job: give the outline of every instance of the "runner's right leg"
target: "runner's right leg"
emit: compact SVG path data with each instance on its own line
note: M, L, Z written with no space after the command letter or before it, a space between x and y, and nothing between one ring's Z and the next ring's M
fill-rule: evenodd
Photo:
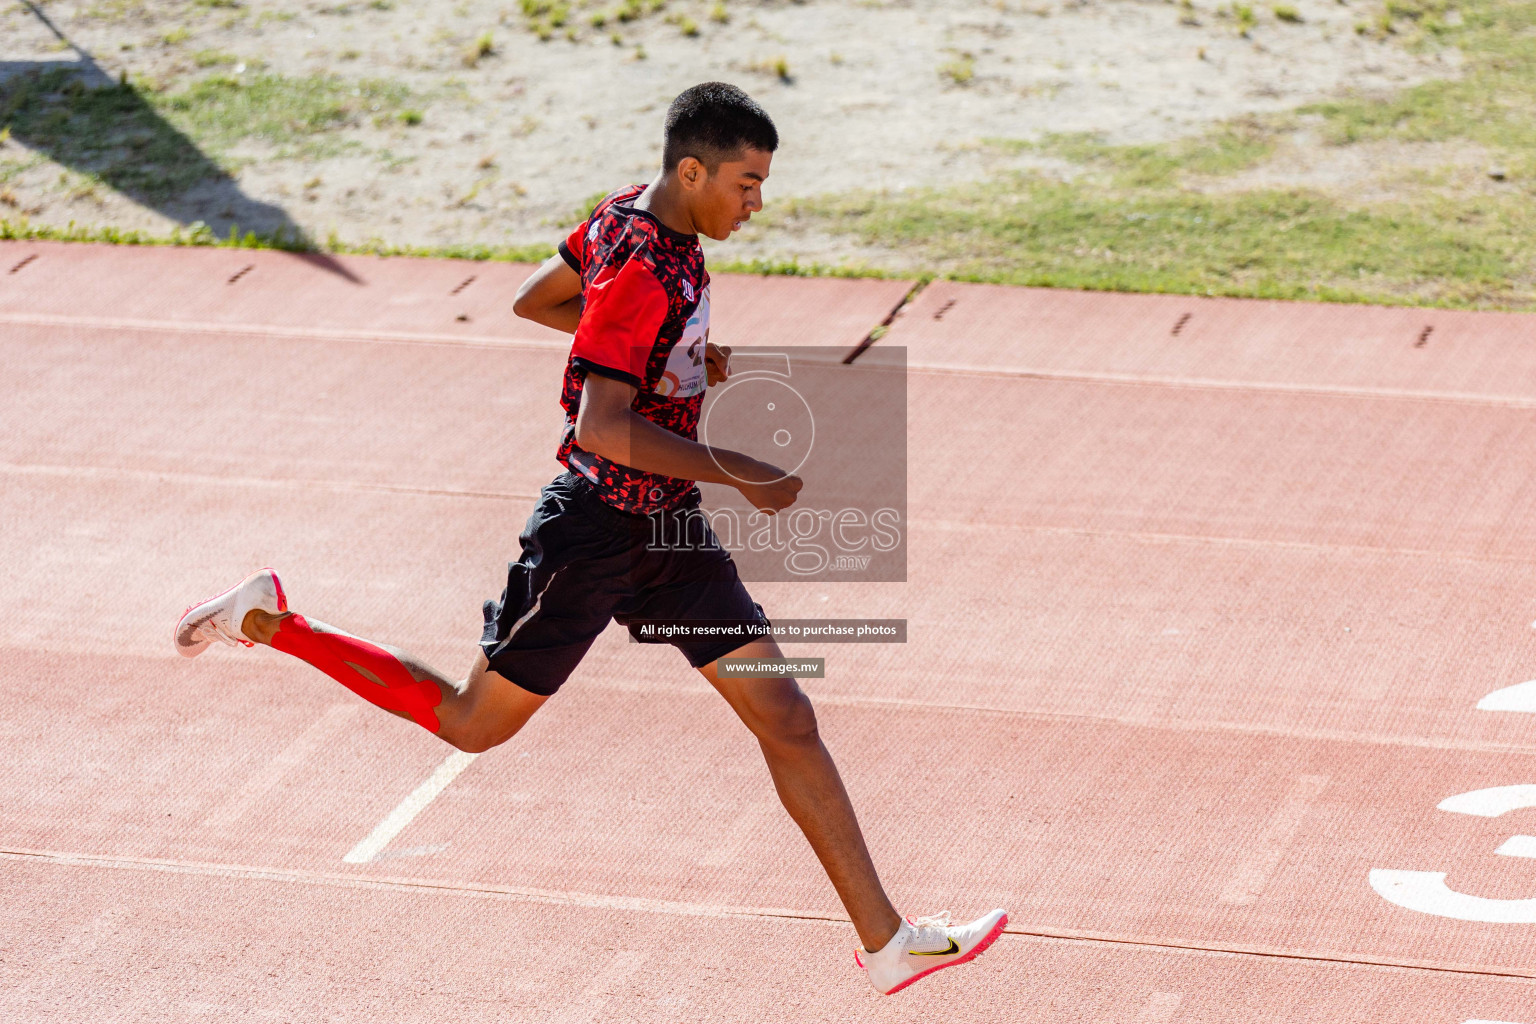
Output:
M490 669L482 651L466 679L455 682L401 649L374 643L289 611L276 574L264 569L223 594L189 610L178 625L175 637L179 651L193 657L211 642L264 644L304 660L373 704L420 725L461 750L478 753L513 737L547 698L524 689Z
M253 639L308 662L365 699L402 718L414 720L460 750L478 754L513 737L548 698L527 691L489 668L484 652L477 652L475 664L465 679L454 681L401 649L364 640L291 612L277 617L254 609L247 617L243 631ZM393 696L403 688L393 683L402 683L406 694L421 693L426 698L408 696L404 702ZM438 702L424 715L415 709L433 698Z

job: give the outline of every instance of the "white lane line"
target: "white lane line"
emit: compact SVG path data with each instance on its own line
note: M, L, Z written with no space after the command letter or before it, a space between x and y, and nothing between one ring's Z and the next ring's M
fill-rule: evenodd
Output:
M386 850L375 855L372 862L377 863L398 859L422 857L430 856L445 851L449 846L448 842L430 845Z
M1528 396L1345 385L1331 385L1276 381L1253 381L1014 367L980 366L961 364L909 363L908 370L924 373L1072 382L1077 383L1139 386L1199 390L1230 390L1262 393L1269 392L1325 397L1426 401L1497 406L1521 409L1536 408L1536 401Z
M1182 1003L1182 993L1153 992L1136 1021L1140 1024L1166 1024L1172 1020Z
M403 893L455 895L464 897L692 917L761 919L769 918L848 926L847 916L811 910L698 903L638 897L594 894L485 883L472 883L390 876L374 876L165 859L103 855L0 847L0 861L208 877L329 887L353 890L377 890Z
M258 324L206 322L189 322L135 318L84 316L12 312L0 312L0 324L119 331L144 331L159 334L181 334L276 337L304 340L359 342L371 344L419 344L496 349L515 348L564 351L569 349L569 342L557 339L511 338L492 335L463 335L435 333L321 328Z
M758 920L764 919L848 928L849 920L845 915L814 910L685 902L650 898L538 889L529 887L396 876L376 876L230 864L7 847L0 847L0 862L201 877L353 890L443 896L689 917ZM1406 960L1239 944L1197 944L1152 936L1011 925L1003 934L1046 943L1058 941L1220 956L1245 956L1334 965L1534 981L1536 974L1475 964Z
M442 487L436 488L332 479L257 478L225 475L187 473L173 470L148 470L124 468L0 462L0 474L7 475L92 480L131 481L160 484L169 483L198 486L242 487L273 490L307 489L339 493L383 493L525 501L534 500L535 495L506 492L474 491Z
M1253 903L1265 887L1282 859L1310 806L1328 785L1329 776L1304 775L1298 777L1264 833L1257 840L1229 880L1220 897L1220 903L1232 905L1248 905Z
M371 861L476 758L477 754L455 751L434 771L432 775L407 797L366 837L353 848L343 859L346 863L361 864Z
M296 738L248 779L239 791L211 811L202 823L202 828L211 830L229 828L285 778L293 770L305 762L334 736L340 734L362 708L353 702L331 706Z

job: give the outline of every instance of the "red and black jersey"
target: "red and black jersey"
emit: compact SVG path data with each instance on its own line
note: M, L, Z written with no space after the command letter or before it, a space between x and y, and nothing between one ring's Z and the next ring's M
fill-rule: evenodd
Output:
M584 382L589 373L619 380L638 388L631 409L651 422L694 441L706 386L705 350L709 331L709 279L697 236L673 232L648 212L630 206L646 186L633 184L602 199L589 218L559 245L560 254L582 277L582 312L566 368L560 401L567 419L556 458L591 482L605 503L626 512L645 513L678 507L697 498L695 482L629 468L582 449L575 442L575 425Z

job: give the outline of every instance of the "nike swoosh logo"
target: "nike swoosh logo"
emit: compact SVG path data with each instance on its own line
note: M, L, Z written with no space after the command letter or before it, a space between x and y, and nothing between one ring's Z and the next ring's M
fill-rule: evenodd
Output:
M960 952L960 948L957 942L951 937L949 940L948 948L932 951L924 951L908 950L908 955L923 956L942 956L955 954Z

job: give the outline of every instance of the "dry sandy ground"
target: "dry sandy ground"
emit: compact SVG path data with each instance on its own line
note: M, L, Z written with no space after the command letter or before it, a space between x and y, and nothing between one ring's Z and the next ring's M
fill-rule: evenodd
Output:
M1417 55L1353 32L1376 11L1363 0L1298 0L1301 23L1280 22L1262 3L1249 39L1208 0L1190 6L1131 0L1032 0L1028 3L918 0L732 0L725 24L708 20L708 3L673 2L662 14L622 26L622 45L587 27L577 41L536 39L510 0L473 0L428 6L413 2L255 0L236 8L160 0L55 0L43 8L56 25L113 76L122 70L172 83L200 74L193 54L218 50L239 58L232 72L389 78L408 86L424 116L421 125L363 123L343 130L351 151L321 160L278 159L268 144L241 143L230 154L244 159L236 179L150 210L112 192L73 197L57 166L44 161L9 183L32 220L166 230L178 221L271 230L285 215L313 236L406 245L515 244L552 241L582 200L627 181L648 179L658 158L662 112L679 89L708 78L734 81L755 95L777 119L783 139L766 197L940 184L1042 159L979 144L981 139L1031 139L1050 132L1100 132L1110 141L1165 140L1234 114L1276 110L1350 90L1374 92L1456 72L1455 52ZM15 5L0 14L0 67L71 58L31 9ZM750 231L729 254L838 260L855 254L850 240L794 238ZM496 51L470 68L464 49L484 31L492 32ZM665 15L691 15L700 33L688 38ZM13 141L0 160L24 157ZM164 36L180 27L187 38L167 43ZM788 64L787 80L774 71L779 57Z

